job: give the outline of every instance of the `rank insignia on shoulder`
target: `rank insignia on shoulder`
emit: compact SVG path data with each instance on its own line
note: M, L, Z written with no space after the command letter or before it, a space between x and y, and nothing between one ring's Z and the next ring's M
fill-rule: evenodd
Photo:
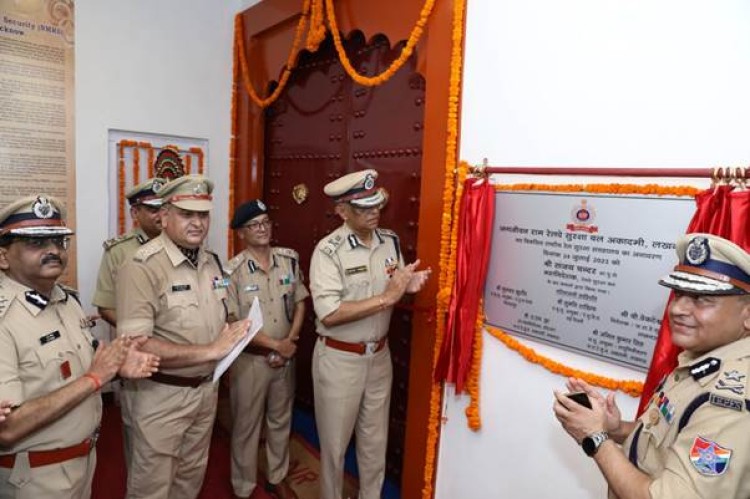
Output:
M726 381L741 382L745 379L746 376L735 369L728 371L723 372L723 376Z
M4 316L6 311L7 311L10 300L4 296L0 296L0 319Z
M721 446L714 442L699 436L695 438L689 453L690 460L693 466L700 474L708 476L715 476L723 474L727 468L732 454L732 450Z
M44 345L60 338L62 334L58 331L60 330L55 330L39 338L40 345Z
M172 292L176 292L187 291L191 289L191 285L189 284L177 284L171 286L171 290Z
M715 393L711 393L709 397L709 403L715 406L738 411L742 412L744 405L744 400L727 397Z
M350 276L348 275L353 275L367 272L367 267L366 265L363 265L359 266L345 269L345 275Z
M259 291L259 285L257 284L249 284L244 287L244 291L247 292L252 292Z

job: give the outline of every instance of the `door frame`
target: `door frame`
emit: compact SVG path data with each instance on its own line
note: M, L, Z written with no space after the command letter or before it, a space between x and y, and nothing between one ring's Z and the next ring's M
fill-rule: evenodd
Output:
M449 90L454 0L437 0L424 33L416 48L417 60L416 71L423 75L426 81L425 112L417 253L424 267L431 267L434 271L424 290L416 295L412 329L407 416L401 490L402 498L421 498L424 485L432 377L432 368L435 345L435 311L438 288L439 263L448 126ZM278 79L285 64L301 11L302 0L264 0L242 12L250 78L258 93L265 97L270 82ZM336 0L337 22L345 36L355 29L362 31L368 40L378 33L385 34L392 43L407 39L422 9L424 0ZM264 112L253 104L244 88L238 71L236 110L237 126L234 190L236 201L263 196ZM398 16L388 15L388 11L399 12Z

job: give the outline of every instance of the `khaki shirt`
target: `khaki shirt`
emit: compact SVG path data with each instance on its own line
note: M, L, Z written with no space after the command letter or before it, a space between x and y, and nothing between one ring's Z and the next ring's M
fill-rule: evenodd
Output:
M95 293L92 302L94 306L109 309L116 309L115 287L117 272L149 238L140 228L136 228L131 231L119 237L107 240L103 245L104 251L99 269Z
M651 498L743 498L750 498L750 418L747 383L750 372L750 337L729 344L696 358L685 352L680 355L678 367L662 382L633 432L623 444L624 453L637 461L637 466L654 480L650 487Z
M303 276L299 266L299 257L296 251L285 248L271 248L271 265L267 274L253 258L248 250L244 250L227 263L226 270L230 275L230 284L227 304L230 313L239 319L244 319L247 315L255 297L258 297L262 312L264 325L262 331L266 335L275 339L283 339L288 335L294 315L296 304L306 298L309 294L303 282Z
M375 230L369 247L364 245L348 225L344 224L319 242L313 252L310 271L310 286L315 311L318 318L316 322L318 334L349 342L367 342L379 340L387 334L392 310L391 307L358 320L328 328L319 320L336 311L342 302L359 301L381 294L385 289L392 270L404 266L398 238L392 231L384 229Z
M142 335L155 337L172 343L185 345L208 344L218 337L226 321L227 314L225 302L227 295L228 279L223 278L223 273L216 255L203 249L199 253L197 270L168 236L163 233L141 247L129 262L119 270L117 288L118 334L133 336ZM169 369L169 373L184 376L200 376L208 374L213 370L216 362L209 362L200 365Z
M59 286L55 286L48 301L37 293L8 277L0 277L0 400L8 400L14 404L20 404L46 395L76 380L88 371L93 358L93 338L83 311L76 297ZM101 419L101 397L96 393L68 410L58 419L34 432L20 441L13 448L0 448L0 455L31 450L45 450L75 445L92 436Z

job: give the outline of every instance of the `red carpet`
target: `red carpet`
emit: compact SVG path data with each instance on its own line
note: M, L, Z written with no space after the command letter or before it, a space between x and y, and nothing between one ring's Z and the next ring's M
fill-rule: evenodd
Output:
M93 482L92 499L121 499L125 497L126 483L126 471L124 457L122 431L119 408L113 403L105 402L100 436L97 445L98 464ZM233 493L230 481L230 442L228 433L219 425L217 420L213 433L209 454L209 464L199 499L233 499ZM256 487L252 499L271 499L270 495L266 494L261 487Z

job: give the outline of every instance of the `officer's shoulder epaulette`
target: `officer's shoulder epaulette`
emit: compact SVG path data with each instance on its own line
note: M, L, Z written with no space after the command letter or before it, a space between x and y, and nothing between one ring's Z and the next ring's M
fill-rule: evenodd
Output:
M222 275L226 275L226 272L220 258L217 253L209 249L205 250L208 255L212 257L222 274Z
M399 238L397 234L393 231L389 229L379 228L378 227L378 232L382 235L394 238L398 240Z
M6 277L0 277L0 319L4 317L15 297L10 291L10 290L2 286L2 281Z
M750 375L750 357L728 360L721 363L721 367L715 376L711 379L710 383L713 383L708 394L709 398L708 401L711 405L727 409L748 412L750 409L750 393L748 393L748 378Z
M107 240L103 244L104 249L108 250L124 242L139 236L134 232L129 232Z
M231 275L242 265L245 260L244 252L241 252L228 261L224 267L225 272L229 275Z
M324 241L319 244L319 250L329 256L333 255L341 246L344 240L344 238L339 234L335 234L337 235L333 235Z
M79 292L78 290L60 283L58 283L58 285L66 295L66 296L74 298L79 305L81 304Z
M276 247L275 249L277 254L294 260L299 260L299 256L298 252L290 248L280 247Z
M144 262L157 253L164 249L163 242L158 238L157 238L150 241L139 248L134 254L133 259L138 262Z

